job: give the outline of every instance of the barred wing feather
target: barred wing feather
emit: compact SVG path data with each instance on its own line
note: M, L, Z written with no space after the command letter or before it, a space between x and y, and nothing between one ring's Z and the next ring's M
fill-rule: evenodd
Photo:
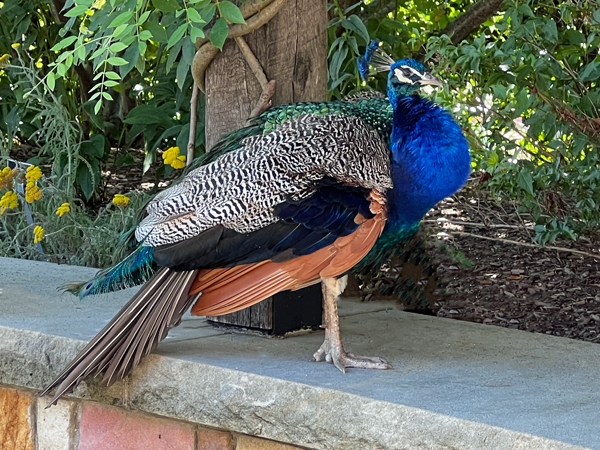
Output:
M228 153L212 163L194 170L178 185L159 194L147 207L148 214L136 231L136 238L148 247L170 244L194 237L214 226L221 225L240 233L250 233L278 221L272 210L276 206L291 199L298 201L315 193L314 184L327 176L346 184L384 192L392 186L389 170L389 152L383 139L358 118L339 115L304 115L285 123L275 131L262 136L255 136L244 139L239 149Z

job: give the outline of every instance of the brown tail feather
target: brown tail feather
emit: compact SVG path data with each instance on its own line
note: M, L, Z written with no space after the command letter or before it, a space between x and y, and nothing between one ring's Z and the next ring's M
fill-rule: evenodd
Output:
M90 342L64 370L39 395L44 395L56 388L55 394L50 403L54 404L64 394L70 392L88 375L104 373L103 383L109 385L124 376L167 335L168 330L179 323L182 316L192 303L194 296L187 293L198 271L174 272L166 268L161 268L154 275L101 331Z

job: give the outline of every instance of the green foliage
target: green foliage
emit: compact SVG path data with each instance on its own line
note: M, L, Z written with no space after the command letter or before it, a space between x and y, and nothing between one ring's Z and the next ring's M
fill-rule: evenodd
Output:
M93 94L89 101L95 101L94 112L98 114L104 100L114 100L108 89L121 85L125 78L134 67L141 76L145 75L147 60L156 58L157 53L170 49L166 70L167 74L174 60L181 54L177 70L177 84L182 90L192 62L196 39L204 37L204 28L218 10L220 16L210 32L210 40L221 49L228 34L228 23L245 23L240 8L230 1L192 0L180 2L176 0L122 0L75 0L65 14L69 19L63 33L64 38L55 44L51 50L60 52L56 61L50 64L53 70L47 74L48 85L51 89L56 78L63 77L70 68L80 62L91 62L95 71ZM168 35L166 47L160 46ZM67 37L69 28L73 34Z
M336 15L329 23L330 53L329 87L332 97L339 98L360 88L355 60L365 50L366 40L355 19L362 18L370 37L383 40L384 49L396 59L424 54L426 63L446 84L444 90L435 93L435 100L452 111L464 128L471 147L474 169L486 172L482 186L498 198L510 198L518 203L518 212L536 225L535 241L544 244L559 237L575 239L582 232L596 232L600 226L600 115L598 107L600 103L600 6L598 2L567 2L509 1L474 34L455 46L449 37L438 33L468 8L470 2L447 4L435 2L400 1L390 10L389 5L376 0L368 4L356 4L342 11L337 2L331 5ZM384 89L386 80L382 74L368 84L379 90Z
M329 48L329 72L328 81L329 95L333 98L342 98L361 89L364 85L360 78L356 61L357 56L364 53L365 47L372 39L378 39L383 42L385 51L397 59L411 56L419 52L430 35L441 30L453 19L465 11L475 1L465 0L454 2L403 0L392 2L377 0L356 3L344 8L339 0L335 0L329 7L331 19L328 26ZM385 77L380 77L369 84L377 90L385 90Z
M600 141L600 115L598 109L600 102L600 60L598 53L600 40L600 5L596 2L575 3L561 2L546 4L531 1L507 4L506 12L487 22L483 32L473 39L455 46L445 37L428 39L428 56L434 59L441 77L447 81L449 87L439 94L438 100L455 110L468 134L476 168L485 171L491 176L485 185L495 196L517 198L522 212L530 212L532 220L537 224L535 241L542 244L553 241L559 236L575 239L580 232L597 230L600 225L600 162L598 153Z
M19 198L19 207L0 215L0 255L4 256L38 260L43 258L50 261L66 264L83 265L94 267L107 267L123 257L119 236L126 232L136 225L138 219L137 212L149 198L149 194L130 193L131 201L127 207L123 208L110 203L96 214L91 215L83 202L77 200L70 203L70 211L61 217L55 213L59 206L70 199L63 191L56 188L52 180L41 179L41 186L43 194L41 199L30 205L34 222L33 226L28 224L22 206L24 198ZM34 244L34 235L33 230L37 225L45 229L45 236L41 243L45 255L40 254Z
M434 94L435 100L452 111L464 128L472 150L474 169L482 172L482 187L497 197L513 199L521 216L536 226L536 242L544 244L562 236L572 238L600 227L600 115L597 108L600 103L600 6L597 1L543 3L536 0L506 1L499 12L458 45L440 33L474 4L475 0L453 2L405 0L394 2L379 0L354 3L335 0L329 8L329 96L335 99L364 88L357 71L356 58L373 37L382 40L384 49L395 58L423 55L426 63L448 86ZM145 146L145 170L156 162L158 150L176 145L185 149L189 132L189 103L192 81L189 75L197 39L208 39L221 49L228 34L228 23L244 23L240 9L231 1L208 0L68 0L61 12L56 10L56 3L43 0L6 0L0 7L0 148L2 156L10 156L14 142L36 144L41 150L32 163L52 164L51 180L68 201L97 201L100 173L109 161L127 164L129 146ZM384 90L387 76L379 75L368 83L375 89ZM196 132L199 150L203 149L204 125L201 119ZM168 176L172 168L159 165L158 176ZM203 118L203 99L199 99L199 118Z
M21 64L13 67L17 80L15 84L16 90L29 93L24 99L23 110L37 113L29 121L29 126L35 131L27 138L39 147L40 151L37 158L31 162L37 164L53 161L52 173L56 187L64 191L67 196L72 198L75 194L74 189L78 188L89 200L100 179L99 161L104 152L104 138L100 135L92 135L93 142L89 141L82 142L82 130L78 123L70 117L69 111L52 91L41 89L40 81L36 76L37 71L31 67L25 67L23 59L18 59ZM95 148L96 144L101 145L101 151Z
M178 89L176 85L166 76L157 79L151 90L143 91L140 95L146 96L145 100L140 100L139 105L131 110L124 122L131 127L128 140L133 141L140 135L144 138L146 154L144 165L144 172L156 161L156 151L160 147L165 149L174 145L182 149L187 148L189 133L189 95L192 85L191 76L187 81L183 91ZM196 142L204 143L204 121L198 121L196 128ZM164 176L169 176L172 170L170 166L166 167L162 166L158 169L160 176L164 170ZM204 118L204 103L202 95L198 107L198 115ZM203 143L198 147L203 150Z
M99 185L101 168L110 160L126 163L128 146L140 146L140 137L148 154L144 167L146 171L156 159L156 150L175 143L183 148L188 147L184 137L189 131L189 109L192 81L189 73L195 50L195 39L204 37L203 28L216 12L216 4L206 0L179 3L175 0L137 1L86 0L66 3L63 16L49 4L39 0L26 1L8 0L0 8L0 51L11 59L11 64L0 70L0 121L2 155L8 156L14 141L38 145L42 149L37 160L53 163L53 173L66 173L65 186L88 201L98 201L96 189ZM68 156L59 158L43 138L52 135L47 128L61 127L67 122L75 127L69 134L67 150L57 152ZM157 108L160 124L152 121L134 124L141 105ZM220 14L233 21L244 22L238 7L230 3L220 2ZM203 151L203 98L198 105L197 151ZM98 135L104 136L104 151L100 152L88 143ZM23 66L34 70L28 77L37 79L32 84L21 81ZM160 164L159 176L164 170ZM82 140L82 150L77 149Z

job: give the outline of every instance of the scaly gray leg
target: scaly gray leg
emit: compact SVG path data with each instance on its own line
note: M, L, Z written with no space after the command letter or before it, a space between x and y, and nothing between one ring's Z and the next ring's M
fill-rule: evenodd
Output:
M324 355L327 362L332 362L340 370L345 373L348 367L371 369L389 369L393 367L385 359L378 357L371 357L357 356L345 352L341 341L337 303L338 297L346 287L348 278L345 276L339 279L331 278L322 280L322 286L324 302L325 336L324 342L313 356L315 361L320 361Z

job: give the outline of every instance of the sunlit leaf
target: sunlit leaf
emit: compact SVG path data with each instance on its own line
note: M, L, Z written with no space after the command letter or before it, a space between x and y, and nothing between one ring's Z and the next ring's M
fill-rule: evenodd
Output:
M123 13L122 13L118 16L110 23L109 28L112 27L117 27L127 22L131 19L133 15L133 11L128 11Z
M195 44L197 39L200 38L204 38L205 34L203 30L197 27L192 27L190 34L191 42Z
M123 58L119 57L110 57L112 58L108 58L107 62L112 65L115 66L122 66L128 64L128 61Z
M245 23L243 16L238 6L227 0L218 2L218 6L220 15L228 21L232 23Z
M219 18L215 23L210 32L210 40L212 43L214 45L222 51L223 46L228 35L229 29L226 20L223 18Z
M205 23L204 21L197 10L193 8L189 8L186 10L188 19L192 22L197 23Z
M69 46L74 43L77 39L77 36L69 36L56 44L50 49L53 51L58 51Z
M117 53L127 48L128 46L122 42L116 42L112 44L111 44L109 48L111 52L116 53Z
M53 72L50 72L47 77L47 85L48 87L51 91L54 90L55 86L55 76Z
M67 17L73 18L84 14L89 9L87 5L83 4L76 6L72 8L64 14L66 18Z
M121 78L121 76L115 72L113 71L107 71L103 74L107 77L106 78L113 80L120 80Z
M182 23L171 36L168 41L167 48L171 48L173 46L182 39L183 36L186 31L187 27L187 23Z

